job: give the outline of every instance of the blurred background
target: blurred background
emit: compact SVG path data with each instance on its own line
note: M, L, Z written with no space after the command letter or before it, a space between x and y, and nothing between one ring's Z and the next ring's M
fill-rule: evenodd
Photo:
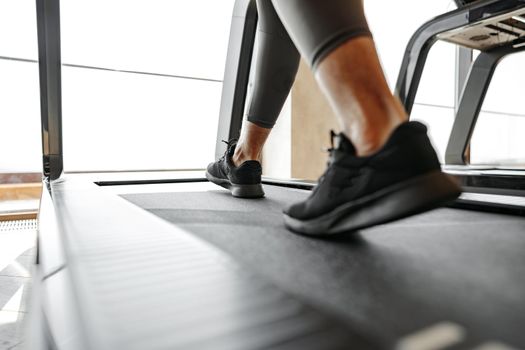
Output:
M137 0L68 0L61 3L62 42L64 167L66 171L201 169L213 158L223 77L233 0L157 0L148 2ZM0 173L37 173L41 171L41 154L35 2L31 0L0 0L0 141ZM524 165L525 120L520 98L525 91L522 83L525 73L520 68L520 54L504 60L495 75L473 138L471 150L471 163L515 167ZM418 1L402 0L394 2L365 1L367 13L390 86L394 87L405 46L413 32L425 21L439 14L453 9L455 5L449 0ZM455 109L455 45L439 42L431 52L412 116L429 124L434 144L442 157L447 142ZM411 16L400 18L396 15L401 7L410 8ZM284 146L290 134L281 132L279 139ZM293 112L285 107L284 114ZM285 176L285 172L270 175Z

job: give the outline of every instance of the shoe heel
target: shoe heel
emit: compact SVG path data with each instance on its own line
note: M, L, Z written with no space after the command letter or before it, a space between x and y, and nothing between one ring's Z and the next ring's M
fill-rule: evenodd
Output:
M265 194L263 188L261 184L247 185L232 184L230 188L231 192L234 197L243 198L259 198L264 197Z

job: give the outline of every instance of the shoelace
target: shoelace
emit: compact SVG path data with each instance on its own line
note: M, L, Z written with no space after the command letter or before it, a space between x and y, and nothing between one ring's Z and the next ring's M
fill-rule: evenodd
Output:
M323 151L328 153L329 155L328 164L327 162L327 166L328 168L331 164L333 156L333 152L335 151L335 143L334 141L335 139L338 135L332 130L330 130L330 148L324 148L322 149Z
M225 143L227 145L227 149L226 151L220 159L221 160L223 160L226 156L227 155L230 148L233 143L239 141L236 139L232 139L228 141L224 140L221 140L221 142Z
M337 136L337 134L333 131L335 130L330 130L330 148L324 148L323 151L327 152L329 155L326 168L325 170L319 179L317 185L314 189L314 192L316 192L319 186L324 180L332 164L334 159L333 154L336 148L335 147L335 143L334 141Z
M237 139L232 139L228 141L224 140L222 140L220 141L224 143L229 147L233 142L237 142Z
M330 139L331 147L327 149L323 149L330 154L329 155L329 156L326 169L320 178L319 177L318 183L314 191L315 193L319 186L325 179L327 175L330 170L332 165L335 160L334 152L337 150L336 146L334 141L338 135L332 130L330 132ZM350 180L359 175L360 173L356 168L350 175Z

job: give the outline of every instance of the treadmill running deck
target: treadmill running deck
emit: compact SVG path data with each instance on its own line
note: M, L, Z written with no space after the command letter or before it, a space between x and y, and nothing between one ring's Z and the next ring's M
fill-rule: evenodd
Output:
M436 324L453 324L462 330L461 348L474 348L482 344L496 342L515 348L525 347L525 219L520 217L444 208L411 218L329 240L314 239L292 234L283 227L281 211L284 207L307 196L309 191L265 185L266 198L257 200L234 199L228 192L208 183L173 184L173 192L121 194L125 199L220 248L285 290L320 308L330 311L370 331L383 341L393 344L404 336Z

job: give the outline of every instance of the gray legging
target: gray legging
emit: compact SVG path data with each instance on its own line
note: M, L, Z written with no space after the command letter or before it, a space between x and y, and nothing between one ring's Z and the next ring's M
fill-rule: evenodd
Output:
M362 0L257 0L257 7L259 16L258 31L258 45L257 68L254 88L248 112L248 121L265 128L273 128L293 84L298 69L300 56L303 56L314 70L322 59L327 56L330 52L351 38L371 35L364 14Z

